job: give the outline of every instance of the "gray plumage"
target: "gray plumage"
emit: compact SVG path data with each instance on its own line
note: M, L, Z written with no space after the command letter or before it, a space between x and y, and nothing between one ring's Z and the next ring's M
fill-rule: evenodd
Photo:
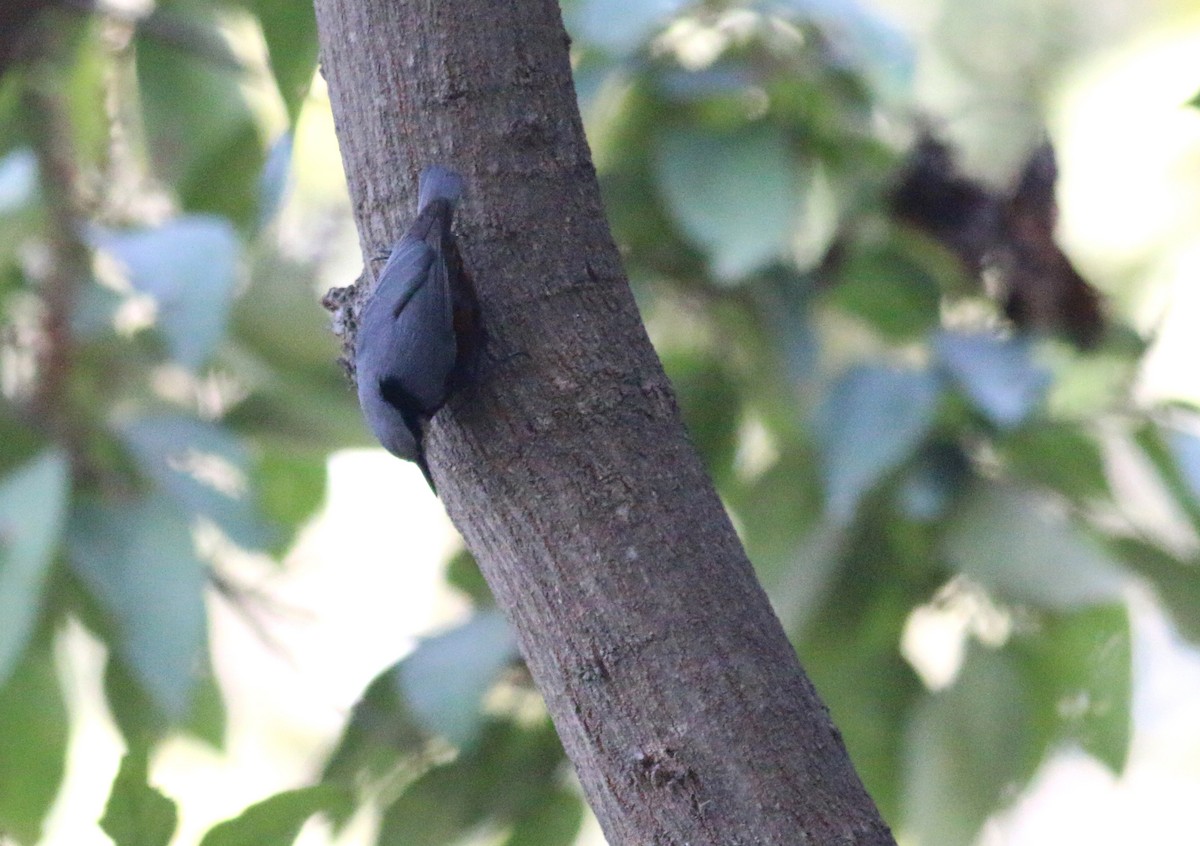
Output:
M461 176L447 169L432 165L420 175L417 220L395 244L380 275L373 294L361 312L356 338L356 373L360 405L368 425L383 446L398 457L417 462L429 480L422 442L424 425L445 402L457 355L452 284L447 258L453 210L463 188Z

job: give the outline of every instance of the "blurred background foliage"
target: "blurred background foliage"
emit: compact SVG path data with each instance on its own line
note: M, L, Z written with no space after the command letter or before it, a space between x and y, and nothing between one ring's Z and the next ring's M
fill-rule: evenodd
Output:
M746 3L564 1L580 101L613 228L651 334L677 390L686 419L786 628L840 728L863 780L904 843L950 846L977 841L987 819L1013 805L1053 754L1074 748L1121 774L1131 745L1136 616L1164 609L1180 637L1200 640L1200 433L1184 289L1199 269L1200 122L1193 62L1200 22L1187 2L766 0ZM213 665L237 660L211 636L219 605L272 642L287 611L245 577L244 561L281 561L324 502L330 452L368 442L317 300L324 289L353 279L357 249L328 125L310 6L278 0L164 0L153 6L42 0L3 12L0 65L0 842L36 844L65 779L72 736L86 719L112 719L127 749L99 824L116 844L168 844L193 798L152 788L155 761L181 736L221 749L230 697L257 695L220 682ZM206 831L204 845L308 842L573 844L586 813L545 713L469 554L457 552L444 570L463 607L457 624L425 639L367 686L336 741L315 744L284 790ZM1137 94L1113 101L1087 87L1125 55ZM102 669L100 708L67 668L89 661ZM1165 160L1174 184L1156 194L1144 175ZM1055 194L1078 198L1059 223ZM1147 127L1126 137L1097 128Z

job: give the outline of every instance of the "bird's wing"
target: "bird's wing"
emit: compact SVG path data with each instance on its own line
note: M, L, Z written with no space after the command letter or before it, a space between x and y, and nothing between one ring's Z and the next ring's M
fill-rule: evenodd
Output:
M394 319L406 306L408 302L429 279L429 269L435 258L435 251L423 241L406 235L394 247L378 278L378 283L367 308L369 312L373 307L381 309L386 308Z
M399 385L415 401L422 412L432 414L445 400L457 350L453 324L453 315L447 268L442 255L434 253L426 273L426 281L406 299L401 309L395 314L391 338L392 349L389 355L389 369L382 375L384 382ZM392 389L384 390L385 397Z

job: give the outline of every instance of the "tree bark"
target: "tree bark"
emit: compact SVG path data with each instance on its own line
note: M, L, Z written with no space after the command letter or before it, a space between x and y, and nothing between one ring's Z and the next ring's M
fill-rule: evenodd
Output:
M893 840L851 766L839 734L801 669L682 425L670 386L642 325L607 224L578 111L559 8L553 0L446 2L403 0L316 0L322 61L365 257L388 247L413 216L416 172L428 163L444 163L464 173L468 187L456 228L465 265L474 281L490 342L476 381L437 415L428 438L429 457L440 495L517 632L525 658L610 844L683 845L891 844Z

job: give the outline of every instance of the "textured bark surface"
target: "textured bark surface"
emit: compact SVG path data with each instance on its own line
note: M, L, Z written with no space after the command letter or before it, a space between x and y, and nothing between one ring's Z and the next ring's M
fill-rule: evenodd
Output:
M365 256L376 255L412 217L416 172L427 163L442 162L462 171L469 187L456 226L465 263L474 280L490 339L478 382L437 415L429 439L429 457L441 496L516 630L527 662L609 841L614 845L885 844L893 842L850 764L840 737L795 658L680 421L671 389L643 328L604 216L570 76L567 40L555 1L316 0L323 65Z

